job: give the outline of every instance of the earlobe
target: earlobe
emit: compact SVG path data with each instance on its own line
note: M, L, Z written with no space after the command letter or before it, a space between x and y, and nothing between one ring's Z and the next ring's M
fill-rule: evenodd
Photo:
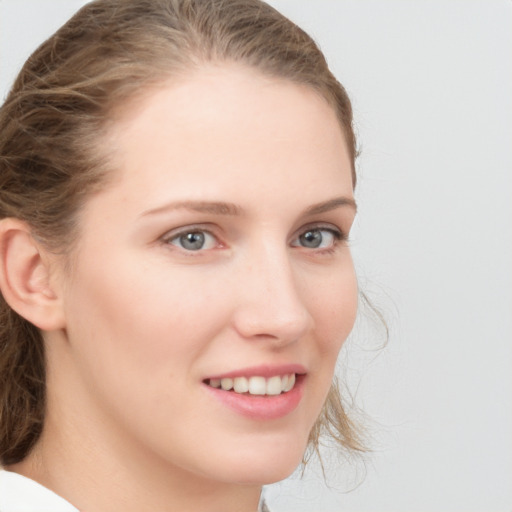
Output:
M0 220L0 287L3 297L13 310L40 329L47 331L59 329L64 326L64 321L61 300L57 290L52 286L48 255L32 236L29 226L19 219L8 218Z

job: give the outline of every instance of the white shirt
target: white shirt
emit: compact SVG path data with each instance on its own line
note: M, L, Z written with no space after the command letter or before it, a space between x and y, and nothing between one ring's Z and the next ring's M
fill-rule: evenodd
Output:
M80 512L65 500L53 492L36 482L19 474L3 470L0 470L0 512Z
M16 473L3 470L0 470L0 512L78 512L80 511L70 504L64 499L35 481ZM269 511L261 500L258 510L260 512Z

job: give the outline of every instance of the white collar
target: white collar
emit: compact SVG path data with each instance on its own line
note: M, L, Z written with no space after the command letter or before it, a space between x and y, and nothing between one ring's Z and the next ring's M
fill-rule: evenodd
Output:
M0 512L79 512L78 510L58 495L36 482L28 478L16 473L3 470L0 470Z
M61 497L35 481L16 473L0 469L0 512L80 512L74 507ZM269 512L262 498L258 508L258 512Z

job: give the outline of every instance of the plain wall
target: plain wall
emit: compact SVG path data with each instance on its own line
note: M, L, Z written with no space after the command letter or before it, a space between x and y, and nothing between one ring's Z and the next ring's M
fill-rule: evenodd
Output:
M327 55L329 63L352 97L360 146L358 198L359 212L352 243L362 285L386 314L392 331L387 348L374 351L362 328L342 354L345 369L359 405L369 414L368 429L373 436L373 452L367 455L365 464L347 461L330 477L331 490L325 487L317 469L266 489L271 511L376 512L510 512L512 508L512 1L506 0L272 0L273 4L313 35ZM84 1L74 0L0 0L0 98L4 96L23 60Z

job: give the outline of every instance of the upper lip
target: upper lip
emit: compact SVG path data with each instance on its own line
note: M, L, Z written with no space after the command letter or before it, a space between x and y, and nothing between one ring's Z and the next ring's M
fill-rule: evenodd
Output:
M227 378L248 377L259 376L267 378L275 376L279 376L293 374L304 374L308 372L302 364L284 364L282 365L262 365L249 367L226 372L221 374L212 375L207 378L210 379L220 379Z

